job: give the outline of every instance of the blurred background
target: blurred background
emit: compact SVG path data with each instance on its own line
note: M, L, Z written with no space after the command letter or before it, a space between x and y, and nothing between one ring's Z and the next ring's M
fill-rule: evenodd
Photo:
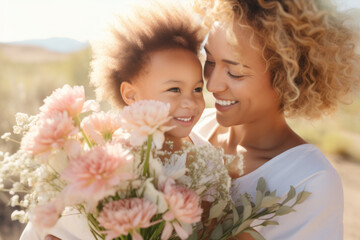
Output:
M113 13L124 11L123 5L128 1L122 0L0 0L0 135L6 132L11 132L15 121L14 113L23 112L31 115L37 113L43 99L55 89L65 84L85 86L87 98L94 98L93 89L88 85L89 63L92 55L89 42L98 36L106 25ZM350 105L341 105L335 114L317 121L297 120L289 120L289 124L303 137L320 148L325 153L339 173L343 181L345 198L344 235L345 240L360 239L360 233L358 229L360 224L360 99L359 93ZM10 215L14 209L7 205L10 195L0 192L0 240L14 240L19 238L24 225L10 220ZM359 16L360 1L344 0L333 0L341 11L352 9L353 16ZM7 152L14 152L19 146L0 140L0 151ZM210 94L206 93L208 106L212 106L212 100ZM145 0L136 0L140 2Z

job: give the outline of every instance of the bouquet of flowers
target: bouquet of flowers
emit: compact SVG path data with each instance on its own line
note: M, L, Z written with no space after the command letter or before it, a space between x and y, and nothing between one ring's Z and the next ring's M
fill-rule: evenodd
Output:
M285 214L291 211L293 207L284 205L297 194L291 187L287 199L280 204L274 192L266 192L264 179L260 179L255 203L251 203L247 196L241 196L242 207L236 207L230 196L231 180L226 166L242 156L226 156L221 149L216 149L210 146L194 146L189 144L180 151L170 153L161 149L165 141L164 133L173 127L166 124L169 120L169 105L155 101L140 101L117 112L100 112L99 104L92 100L86 101L83 87L79 86L71 87L66 85L45 99L38 115L32 117L22 113L16 115L17 124L14 128L14 133L22 135L20 148L15 154L1 153L0 170L0 190L10 192L13 196L10 202L12 206L22 206L24 210L15 210L12 215L13 219L23 222L31 221L36 228L45 229L53 227L64 212L70 208L86 216L94 239L225 239L246 230L258 237L250 226L253 220L268 216L262 221L262 225L277 224L270 220L273 216ZM302 203L309 193L301 192L295 204ZM7 186L2 183L4 179L13 181L12 186ZM10 133L5 133L1 138L11 140ZM204 202L209 203L203 211L202 206Z

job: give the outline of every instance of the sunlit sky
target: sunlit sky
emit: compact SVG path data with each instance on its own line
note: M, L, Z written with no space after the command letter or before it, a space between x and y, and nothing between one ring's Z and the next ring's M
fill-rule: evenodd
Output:
M7 42L34 39L40 39L54 37L67 37L76 39L80 41L85 41L93 39L102 30L113 14L122 10L125 3L137 1L138 2L147 0L0 0L0 42ZM356 8L360 8L360 0L332 0L337 3L340 9Z

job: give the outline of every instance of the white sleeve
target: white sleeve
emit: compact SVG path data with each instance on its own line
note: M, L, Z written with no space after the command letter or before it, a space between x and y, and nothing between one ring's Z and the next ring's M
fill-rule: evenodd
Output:
M21 235L19 240L42 240L39 233L35 231L35 229L32 225L30 221L26 226Z
M333 171L320 171L306 179L296 187L298 193L304 189L312 193L307 200L300 204L295 206L296 212L289 213L288 215L280 216L277 219L280 225L278 226L268 226L261 229L261 233L265 236L267 240L304 240L317 240L321 239L332 240L339 240L343 239L343 209L344 205L342 184L339 176L334 169Z

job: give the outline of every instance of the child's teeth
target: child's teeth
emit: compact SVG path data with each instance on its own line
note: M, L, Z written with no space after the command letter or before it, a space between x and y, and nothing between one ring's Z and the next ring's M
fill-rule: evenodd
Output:
M177 118L178 120L185 121L187 122L191 120L191 117L187 118Z
M216 100L216 103L222 106L228 106L233 104L237 102L236 101L232 101L220 100Z

